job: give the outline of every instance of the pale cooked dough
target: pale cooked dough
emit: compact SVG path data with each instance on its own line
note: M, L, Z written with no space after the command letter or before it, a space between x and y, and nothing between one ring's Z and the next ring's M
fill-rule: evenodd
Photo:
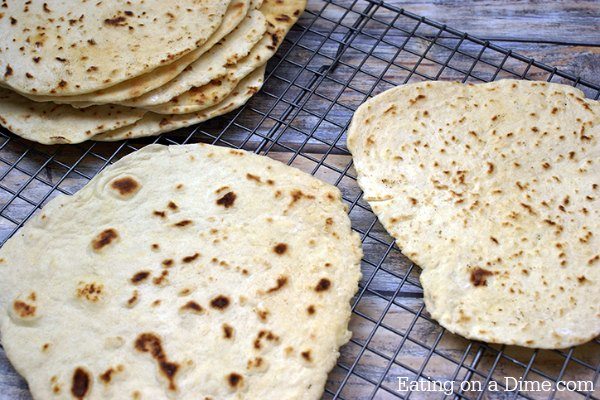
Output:
M218 29L230 0L170 0L167 7L163 0L147 0L143 2L113 1L88 1L73 7L72 1L63 0L33 0L24 4L20 2L5 3L2 9L3 18L0 18L0 49L0 81L19 92L40 95L75 95L96 91L136 77L164 65L171 63L203 44Z
M240 25L236 28L209 51L191 64L179 75L164 85L139 97L122 102L123 105L138 107L143 107L163 103L195 86L201 86L221 77L227 73L227 66L235 63L248 55L252 48L263 36L267 29L267 23L263 14L257 10L252 10Z
M199 112L187 114L171 115L164 115L148 112L142 119L131 125L100 134L91 139L101 141L114 141L152 136L184 127L190 126L227 113L243 105L261 88L264 78L264 67L260 68L240 82L237 88L221 103Z
M237 77L244 76L265 63L273 56L289 30L297 20L306 6L306 0L292 0L281 2L274 0L265 0L259 10L265 17L268 23L267 34L253 47L249 56L237 70ZM193 88L207 84L214 78L207 80L201 69L193 69L181 75L167 85L125 104L140 107L149 107L164 104L179 96ZM224 67L219 77L225 76L232 69ZM255 59L251 62L246 61L251 57Z
M562 348L588 341L600 333L600 215L599 162L600 104L585 98L582 92L569 86L539 82L505 80L492 83L476 85L442 82L428 82L401 86L385 92L366 102L356 112L349 131L348 142L365 198L404 253L423 268L421 276L427 309L436 320L451 331L472 339L542 348Z
M220 26L204 44L171 63L157 68L152 71L99 91L81 95L71 96L43 96L27 95L27 97L35 101L50 101L71 104L78 108L87 107L91 105L119 102L137 97L166 83L177 76L189 65L210 49L237 26L243 20L249 9L249 0L232 0L227 9Z
M197 112L213 106L224 100L238 84L244 78L253 71L266 63L275 53L289 30L297 20L298 12L290 9L288 4L287 11L276 7L266 6L261 9L269 23L266 34L252 49L245 58L232 65L227 66L227 72L222 78L214 80L207 84L199 87L195 87L173 98L169 102L145 108L156 113L165 114L179 114ZM303 3L296 3L296 7L304 7ZM291 15L290 19L281 16L283 15Z
M167 146L150 145L109 166L74 196L55 198L0 249L0 328L5 352L19 373L25 377L34 398L127 399L320 399L329 369L335 365L339 347L349 339L350 298L355 294L360 276L360 239L352 230L339 190L305 173L268 158L233 149L205 145Z
M34 102L7 89L0 89L0 124L17 135L29 140L45 144L76 143L91 139L94 135L129 125L141 119L148 112L144 110L115 105L109 105L95 106L83 109L76 109L68 105L59 105L52 103L40 103Z

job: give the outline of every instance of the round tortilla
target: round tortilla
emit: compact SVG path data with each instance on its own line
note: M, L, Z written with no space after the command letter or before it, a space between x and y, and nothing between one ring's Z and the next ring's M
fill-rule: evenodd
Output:
M133 399L320 399L329 370L335 365L339 347L349 339L350 300L357 289L361 253L359 236L353 232L339 190L305 173L268 158L242 151L206 145L165 146L150 145L120 160L100 173L75 195L55 198L0 249L0 329L5 352L19 373L26 378L34 398Z
M77 109L67 105L60 105L52 103L42 103L34 102L9 90L0 88L0 124L17 135L26 139L44 144L62 144L83 142L102 132L111 131L134 123L139 120L147 113L145 110L115 105L94 106L82 109Z
M150 107L164 104L196 87L197 88L207 84L211 81L225 76L228 72L227 65L234 65L245 57L253 50L256 61L252 66L246 65L243 69L247 74L266 62L274 54L289 30L295 23L305 8L307 0L293 0L287 1L265 0L259 9L266 19L268 26L266 27L268 35L259 37L252 43L256 47L243 47L238 40L230 40L223 45L221 49L216 49L208 53L192 64L190 69L184 72L167 84L138 98L125 102L121 104L137 107ZM224 62L219 65L213 65L212 59L231 59L233 62ZM211 62L212 67L208 71L207 62ZM220 56L223 52L226 56Z
M182 114L202 111L223 101L238 86L239 82L255 70L265 64L274 55L281 44L286 34L296 21L298 13L294 11L290 13L293 17L289 20L283 17L282 10L271 5L266 5L262 9L268 21L267 31L263 38L255 45L247 56L234 64L226 66L226 72L221 78L215 79L205 85L193 88L172 98L167 103L144 107L151 112L162 114ZM301 3L297 5L304 7Z
M92 140L103 141L114 141L152 136L200 123L235 110L245 104L262 86L264 79L264 75L265 67L263 66L240 82L234 91L220 103L214 106L195 113L171 115L163 115L151 112L147 112L142 118L133 124L102 133L93 137Z
M249 0L232 0L227 9L220 26L203 45L188 53L170 64L158 67L150 72L98 91L81 95L69 96L43 96L27 95L27 97L35 101L51 101L58 103L71 104L78 108L86 107L93 105L119 102L134 98L163 85L177 76L189 65L210 49L237 26L245 17L249 9Z
M227 74L227 67L246 57L253 47L263 36L267 29L267 22L263 14L257 10L252 10L241 24L237 26L233 32L224 38L208 52L194 62L184 71L166 84L139 97L122 102L121 104L136 107L144 107L166 102L175 96L184 92L196 86L202 86Z
M3 16L0 20L0 49L0 81L19 92L40 95L76 95L96 91L138 76L173 62L201 45L218 29L230 0L172 0L166 6L164 1L148 0L141 2L117 1L85 2L74 8L72 2L64 0L33 0L24 4L20 2L6 3L2 10Z
M427 82L401 86L385 92L364 103L356 112L349 130L348 143L365 198L405 255L423 268L421 278L427 311L447 329L471 339L540 348L562 348L586 342L600 334L600 212L599 165L600 103L585 98L582 92L569 86L540 82L506 80L487 84L469 85L445 82Z

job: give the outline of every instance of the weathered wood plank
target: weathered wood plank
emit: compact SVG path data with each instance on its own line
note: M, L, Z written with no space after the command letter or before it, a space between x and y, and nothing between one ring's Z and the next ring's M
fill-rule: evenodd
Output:
M517 41L575 43L600 45L600 33L597 28L600 15L600 7L597 1L592 0L576 1L534 1L512 0L497 1L493 0L449 0L439 1L417 0L384 0L385 4L420 15L482 38L506 41ZM396 16L382 7L375 12L374 17L384 22L391 22ZM332 14L336 13L335 6L344 2L334 0L326 11ZM365 3L359 1L353 9L358 12ZM349 15L348 20L353 17Z

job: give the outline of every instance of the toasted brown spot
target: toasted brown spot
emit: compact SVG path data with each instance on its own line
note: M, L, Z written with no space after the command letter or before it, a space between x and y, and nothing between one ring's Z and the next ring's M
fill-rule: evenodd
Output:
M8 64L6 67L4 75L5 78L11 76L13 74L13 70L11 66Z
M145 271L140 271L133 275L131 279L130 278L131 283L135 284L139 284L141 282L145 280L149 277L150 273L151 272L147 271L143 270Z
M303 198L311 200L316 198L314 197L316 196L312 195L303 193L301 190L297 189L291 191L290 194L292 198L289 205L290 206L294 205L295 203L299 201Z
M118 16L118 17L107 19L104 20L104 24L112 26L125 26L126 17L124 16Z
M74 397L78 399L83 399L88 392L90 385L90 376L82 367L77 367L74 372L72 378L71 392Z
M311 352L310 350L306 350L306 351L301 352L301 355L306 361L311 362L312 360Z
M266 322L268 318L269 314L269 311L267 310L257 310L256 312L259 318L262 322Z
M520 203L521 206L527 210L529 214L533 215L537 215L537 214L530 205L529 205L525 203Z
M384 114L391 113L389 112L394 112L396 109L396 105L393 104L387 108L384 112Z
M318 283L315 288L315 291L320 292L325 291L329 289L331 285L331 281L330 280L326 278L322 278Z
M254 359L248 360L247 365L247 369L249 370L255 368L260 368L264 363L264 362L263 358L259 357L255 357Z
M310 316L311 315L315 314L316 310L314 306L315 305L309 305L307 308L307 312Z
M110 383L111 379L112 379L112 375L114 371L112 368L109 368L103 373L99 375L100 380L106 384Z
M226 297L226 296L220 295L212 299L210 303L211 307L212 307L216 309L223 310L229 306L230 302L229 298Z
M130 196L137 192L140 188L139 182L130 177L123 177L112 182L110 186L114 190L118 191L121 196Z
M85 298L87 300L91 302L98 302L102 296L104 291L104 285L97 283L92 282L90 283L80 282L80 283L76 291L76 296L81 298Z
M167 270L163 270L159 276L154 278L153 281L154 284L159 286L166 282L169 271Z
M228 208L232 207L237 197L235 193L230 191L216 201L216 204L225 207L223 208Z
M155 211L157 210L153 211L153 215L163 218L167 217L166 216L166 215L165 211Z
M228 375L227 378L230 387L234 388L238 388L242 384L243 378L240 374L233 372Z
M169 380L169 389L175 391L176 387L174 380L176 374L179 369L179 365L177 363L169 362L162 347L161 339L153 333L142 333L137 338L135 342L135 347L139 352L148 353L157 361L161 373Z
M272 293L277 291L284 287L287 283L288 282L288 278L284 276L281 276L277 278L277 281L275 286L267 290L267 293Z
M178 208L179 208L177 204L172 201L169 201L168 205L166 206L170 209L174 211L178 210Z
M254 342L254 347L255 349L259 349L263 348L261 343L263 339L270 342L279 342L279 337L270 331L262 330L258 333L258 334Z
M246 177L248 180L252 180L257 182L261 182L261 178L258 176L248 173L247 172Z
M421 100L426 98L426 96L422 94L418 94L414 99L409 99L409 103L412 105Z
M192 222L191 220L183 220L174 224L173 226L178 227L184 227L189 225L193 223Z
M35 305L31 305L25 302L20 300L16 300L13 304L13 308L17 315L23 318L31 317L35 316L36 311L37 307Z
M487 277L493 275L493 273L492 272L479 267L475 267L471 272L470 279L472 284L477 287L478 286L487 286Z
M281 14L275 18L276 20L282 22L286 22L291 21L291 20L290 16L283 14Z
M231 339L233 336L233 332L234 332L233 328L229 325L227 324L223 324L222 328L223 330L223 337L226 339Z
M273 249L274 252L279 255L282 255L286 252L288 247L287 244L283 243L278 243Z
M162 261L162 263L163 267L167 268L171 267L174 263L175 262L171 259L166 259Z
M197 303L197 302L190 300L184 305L180 308L183 311L191 311L196 313L200 313L204 310L202 306Z
M182 259L182 262L187 263L189 263L197 259L200 255L199 253L196 253L190 256L187 256Z
M100 233L96 238L92 240L92 246L95 251L98 251L107 246L116 239L118 238L118 234L116 230L112 228L109 228Z
M133 307L137 302L139 297L139 292L136 290L134 290L132 296L127 300L127 304L129 307Z

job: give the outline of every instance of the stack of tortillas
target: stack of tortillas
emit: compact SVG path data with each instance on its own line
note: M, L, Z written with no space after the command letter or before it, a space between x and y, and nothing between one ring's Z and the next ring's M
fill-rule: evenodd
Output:
M101 172L76 194L53 199L3 246L0 252L0 330L6 354L19 373L24 376L35 399L320 399L329 370L335 365L339 347L349 339L350 300L359 286L361 250L359 236L351 231L349 219L338 189L298 170L268 158L242 151L206 145L167 146L151 145L128 156Z
M68 0L34 1L24 3L7 3L3 5L0 26L0 124L19 136L45 144L81 142L87 140L115 140L148 136L190 125L224 114L242 105L262 86L266 62L273 56L288 31L304 10L307 0L193 0L128 2L118 1L88 2L75 7Z
M469 85L445 82L430 82L401 86L385 92L366 102L355 113L349 132L348 141L364 196L405 255L423 268L421 278L427 310L443 326L466 337L491 342L542 348L561 348L585 342L600 334L600 103L585 98L582 92L569 86L540 82L505 80L487 84Z

